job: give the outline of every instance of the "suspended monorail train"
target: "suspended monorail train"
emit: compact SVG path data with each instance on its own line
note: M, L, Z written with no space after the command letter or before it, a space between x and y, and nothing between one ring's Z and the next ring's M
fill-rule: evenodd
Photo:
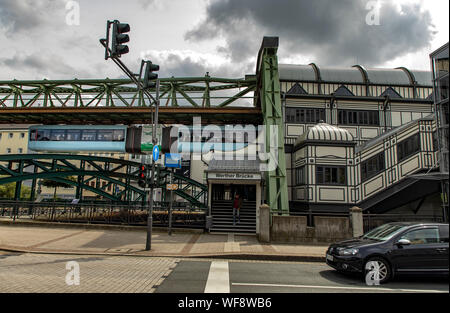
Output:
M151 125L140 127L120 125L104 126L82 125L77 126L73 125L40 125L29 127L29 132L28 149L40 152L87 152L91 151L100 152L118 152L138 154L151 153L153 146L151 138ZM215 133L204 132L204 127L197 129L192 126L183 126L176 137L175 151L169 151L173 153L206 152L213 150L227 152L240 150L247 147L249 143L255 141L257 133L254 129L246 129L245 132L241 130L233 133L227 132L224 126L216 126L216 130L220 131L220 136ZM157 131L158 142L161 149L161 143L168 140L163 138L163 132L161 127Z

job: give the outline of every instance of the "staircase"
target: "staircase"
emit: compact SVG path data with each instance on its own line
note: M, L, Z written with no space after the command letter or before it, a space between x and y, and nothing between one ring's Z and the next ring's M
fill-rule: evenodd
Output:
M233 225L233 215L232 200L215 200L212 204L211 212L212 216L212 226L209 232L221 232L244 233L252 234L256 233L256 201L243 201L242 206L240 210L240 223L237 223L237 217L236 220L236 225Z

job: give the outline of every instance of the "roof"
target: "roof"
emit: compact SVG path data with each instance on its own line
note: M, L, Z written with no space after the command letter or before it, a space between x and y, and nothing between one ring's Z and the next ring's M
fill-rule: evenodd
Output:
M297 145L305 141L324 141L333 142L337 141L341 142L345 141L346 142L353 142L353 137L350 132L344 129L324 123L319 123L297 138L296 145Z
M360 65L355 65L351 67L320 67L313 63L306 65L279 64L279 70L280 80L285 81L316 81L342 83L360 83L379 84L392 86L399 85L411 85L416 84L424 86L432 86L432 76L430 71L412 70L402 67L393 69L387 68L366 68Z
M213 157L209 163L208 167L207 172L228 172L251 173L260 173L260 162L257 156L242 156L243 159L239 159L237 155L233 155L233 160L227 160L223 158L221 159L216 159Z

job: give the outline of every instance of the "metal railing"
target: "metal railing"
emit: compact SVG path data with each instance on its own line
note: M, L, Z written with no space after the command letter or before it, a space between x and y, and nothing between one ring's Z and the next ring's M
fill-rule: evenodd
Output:
M138 226L147 226L148 206L142 206L140 203L135 205L105 204L73 204L61 202L28 202L0 201L0 219L19 220L31 220L47 222L74 223L101 224L108 224ZM188 205L174 203L172 210L172 226L179 228L205 228L207 211L206 209L200 209L192 208ZM153 213L153 226L160 227L167 227L169 224L168 202L155 202Z
M377 227L387 223L396 222L418 222L416 223L425 222L436 222L440 223L445 221L442 216L430 215L416 215L394 214L363 214L363 222L364 232L367 232Z

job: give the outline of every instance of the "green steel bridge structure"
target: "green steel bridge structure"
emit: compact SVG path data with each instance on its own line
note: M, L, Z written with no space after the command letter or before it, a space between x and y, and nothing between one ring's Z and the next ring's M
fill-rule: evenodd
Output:
M240 79L215 78L209 76L185 78L160 78L160 91L159 124L185 123L195 117L201 116L202 124L244 124L265 125L277 129L278 150L276 154L276 169L266 172L266 201L273 211L288 215L289 209L284 148L284 133L277 54L278 46L278 37L264 37L257 59L256 74ZM44 80L37 81L0 81L0 124L92 124L96 125L119 124L151 124L152 107L142 91L137 88L130 79L52 80ZM73 185L77 188L77 197L82 195L83 190L89 190L110 200L120 202L145 201L146 194L144 190L133 186L132 182L137 180L137 171L139 163L128 161L90 156L46 154L31 154L27 155L0 155L0 184L16 183L16 198L19 198L22 181L32 180L33 195L37 179L49 178ZM174 176L180 188L176 193L194 206L205 207L207 191L205 186L186 177ZM158 183L162 186L169 172L162 168L158 172ZM266 131L266 150L270 149L271 134ZM78 177L76 183L66 178L72 176ZM114 186L113 192L107 192L108 186ZM99 180L107 181L106 185L100 186ZM92 170L87 169L86 164L91 165Z

